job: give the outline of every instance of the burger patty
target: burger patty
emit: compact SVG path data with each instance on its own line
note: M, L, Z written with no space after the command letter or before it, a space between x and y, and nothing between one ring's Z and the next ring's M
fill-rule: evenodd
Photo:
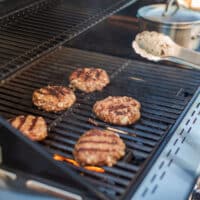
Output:
M34 91L33 94L32 98L33 104L39 108L49 112L56 112L64 110L72 106L76 99L76 97L74 93L71 89L68 88L63 86L46 86L48 87L41 88L37 90Z
M141 115L140 112L141 105L138 101L130 97L124 96L110 96L100 101L98 101L94 104L93 108L93 112L95 113L97 117L104 121L112 124L121 125L129 125L134 123L138 120L139 120Z
M102 69L98 68L79 68L73 72L69 78L70 84L71 86L87 93L93 92L96 91L100 91L110 82L109 77L106 71Z
M9 121L13 127L14 127L24 134L26 136L32 140L35 141L40 141L46 138L47 136L47 126L45 121L43 117L38 117L31 115L23 116L25 115L21 115L14 118L9 120Z
M126 147L124 143L116 133L110 131L104 130L93 129L84 133L79 139L75 146L73 154L75 158L75 160L83 166L85 165L104 166L102 165L113 166L125 153L125 149Z

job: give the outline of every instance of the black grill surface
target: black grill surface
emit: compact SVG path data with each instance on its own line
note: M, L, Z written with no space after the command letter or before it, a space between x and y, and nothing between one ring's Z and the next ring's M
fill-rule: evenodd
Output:
M92 172L66 163L66 165L74 169L78 174L80 173L101 191L114 199L122 198L126 191L131 188L129 183L136 184L136 178L142 176L143 170L150 160L152 156L166 136L170 128L175 122L196 90L200 83L199 77L200 72L196 71L157 65L135 61L69 48L62 47L46 56L20 70L16 73L3 81L0 88L0 114L8 119L21 114L31 114L43 116L47 120L49 129L49 135L47 139L39 144L52 154L56 153L73 159L72 153L74 145L80 136L86 131L96 127L87 120L92 119L98 123L98 128L108 129L113 128L125 142L127 147L126 154L114 167L104 167L106 174ZM105 69L111 77L111 84L101 92L87 94L76 91L77 101L73 107L66 111L54 114L41 111L34 107L31 99L33 90L50 84L69 85L68 78L71 72L78 67L83 67L85 66L101 67ZM92 112L92 107L95 102L110 95L124 95L133 97L139 100L142 106L142 118L134 125L125 127L110 125L97 119Z
M13 1L11 0L2 0L4 1L0 1L0 18L11 12L13 12L18 9L22 9L21 8L28 5L29 4L34 2L34 0L22 0L24 1L18 0Z
M13 71L42 54L59 44L68 40L76 36L95 24L107 17L109 15L123 8L129 4L134 2L136 0L110 0L106 1L90 0L83 1L77 0L72 1L62 0L40 0L16 11L14 11L0 18L1 27L0 28L0 78L6 74L9 74Z

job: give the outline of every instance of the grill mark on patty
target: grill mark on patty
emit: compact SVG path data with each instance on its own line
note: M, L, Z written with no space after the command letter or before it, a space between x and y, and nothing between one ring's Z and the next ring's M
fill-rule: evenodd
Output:
M35 117L32 121L32 123L28 130L29 131L33 130L39 118L37 117Z
M101 136L113 138L118 138L118 136L113 134L107 134L103 133L99 132L101 133L97 132L90 132L92 133L87 133L86 137L87 135L87 137L90 136Z
M116 115L124 115L128 113L127 111L114 111Z
M112 151L116 152L114 151L120 151L116 149L109 149L111 148L107 149L93 148L82 148L82 147L75 150L78 152L91 151L95 151L99 152L97 151L104 152L112 152L110 151L114 152Z
M92 144L90 143L98 144L108 144L115 145L119 143L116 141L109 142L105 141L94 141L84 140L86 141L81 141L77 144L79 145L80 144L86 144L84 143Z
M116 100L115 102L115 100L113 101L112 99L108 99L107 101L108 105L109 103L116 104L120 104L115 106L120 108L120 106L128 107L131 106L138 106L136 105L140 103L137 103L134 99L134 101L130 99L124 99L123 102L121 102L117 101L117 99ZM117 98L119 97L115 97Z
M12 123L11 124L14 128L18 129L21 133L30 139L34 141L38 141L43 140L46 136L47 138L47 126L45 121L43 117L38 117L31 115L24 115L26 116L21 115L16 117L15 117Z
M37 90L38 93L45 95L52 95L57 97L58 99L61 93L61 95L69 94L70 92L70 91L66 89L65 91L64 88L60 87L55 87L55 86L53 87L48 87Z
M98 79L101 73L99 70L97 70L95 76L97 79Z
M84 91L88 93L91 92L101 90L110 82L108 75L105 70L97 68L89 68L87 67L80 70L81 69L78 69L73 72L72 73L69 78L70 81L73 86L78 89Z
M131 97L121 96L110 96L102 100L96 102L93 106L93 111L97 117L104 121L112 124L121 125L127 125L135 123L140 117L140 112L141 106L139 102Z
M62 86L47 86L34 91L32 97L33 104L39 108L40 108L49 112L55 112L63 110L68 108L72 106L76 99L76 97L73 91L70 89L66 87Z
M101 73L102 72L95 68L91 68L89 69L91 70L87 71L84 69L77 69L76 74L77 78L81 78L79 77L83 76L83 78L86 82L91 76L92 79L91 75L94 75L94 71L95 72L95 76L97 79L100 75Z
M114 132L105 130L97 129L91 129L83 134L77 142L74 149L73 154L75 158L75 160L84 166L85 165L89 165L100 166L104 165L111 166L115 164L125 153L125 148L126 148L125 144L121 138Z
M27 118L28 117L23 117L25 116L19 118L19 124L17 128L18 129L20 130L23 125L25 122Z
M88 72L86 72L84 79L84 81L87 81L90 77L90 73Z
M60 88L52 88L49 87L45 88L46 92L47 90L49 94L57 97L58 98L61 93L61 92Z
M92 76L95 71L95 69L94 68L90 68L92 69L86 72L84 80L87 81L87 80L92 78Z
M83 69L77 69L77 77L79 78L83 72Z
M108 107L109 112L114 111L116 111L120 109L126 109L129 107L126 105L121 104L119 105L112 105Z
M62 95L69 94L71 91L67 89L62 87L58 87L58 90Z

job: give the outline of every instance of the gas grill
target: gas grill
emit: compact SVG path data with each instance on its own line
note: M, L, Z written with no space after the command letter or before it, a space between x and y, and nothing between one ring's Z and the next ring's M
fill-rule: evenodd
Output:
M0 76L1 80L0 91L0 121L1 127L0 142L2 159L0 173L10 184L20 189L27 188L32 190L41 191L66 199L175 199L187 199L198 175L200 144L199 128L200 112L200 72L196 70L190 70L178 67L169 63L163 63L155 64L139 58L129 51L126 56L125 50L110 52L111 48L99 46L99 41L95 44L91 37L92 43L88 42L91 34L95 36L94 31L99 29L106 23L118 18L127 6L129 10L137 5L134 0L130 1L126 0L119 1L111 0L105 2L99 1L64 1L43 0L35 2L1 17L0 47ZM103 68L107 71L111 79L111 83L103 91L90 94L76 91L77 101L69 110L57 113L48 113L37 109L32 103L32 94L34 90L47 85L69 85L68 77L76 68L90 66ZM104 173L95 172L64 162L60 162L53 159L55 153L73 160L72 150L77 140L84 132L93 128L107 129L116 131L127 145L125 156L112 167L103 167ZM96 118L92 111L92 106L96 101L112 95L133 97L140 101L142 106L141 118L136 124L125 127L107 124ZM21 114L31 114L44 117L48 124L49 134L46 140L39 143L32 142L10 126L6 120ZM137 30L136 20L134 20L135 34ZM173 193L176 187L177 194ZM179 184L184 188L179 188Z

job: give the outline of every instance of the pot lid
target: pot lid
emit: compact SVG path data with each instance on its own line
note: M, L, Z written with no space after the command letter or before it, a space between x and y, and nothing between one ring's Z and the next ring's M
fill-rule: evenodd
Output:
M145 6L139 9L138 12L138 16L141 17L145 18L145 19L157 22L164 23L172 24L175 23L199 23L200 21L200 12L190 10L182 7L177 10L177 8L176 6L172 6L167 16L163 16L163 13L165 9L165 4L154 4L156 5Z

